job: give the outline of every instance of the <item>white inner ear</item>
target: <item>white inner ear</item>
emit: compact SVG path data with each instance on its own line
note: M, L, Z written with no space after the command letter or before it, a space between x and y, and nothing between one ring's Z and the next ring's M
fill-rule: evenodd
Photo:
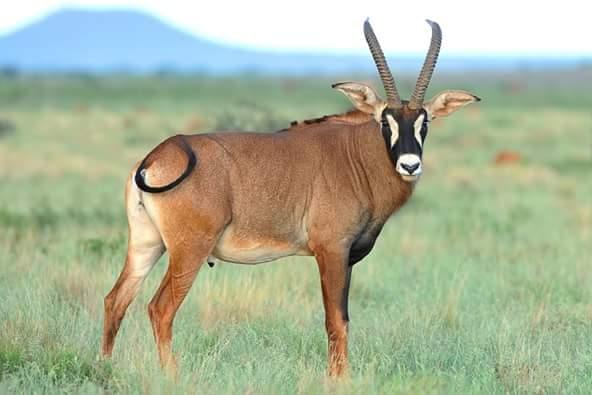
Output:
M421 114L416 120L414 123L414 134L416 139L420 146L421 148L423 143L421 136L421 132L420 134L422 128L424 119L425 119L425 115Z
M391 145L391 148L395 145L399 137L399 131L398 124L395 120L392 115L388 114L387 113L386 118L391 130L391 137L390 141Z

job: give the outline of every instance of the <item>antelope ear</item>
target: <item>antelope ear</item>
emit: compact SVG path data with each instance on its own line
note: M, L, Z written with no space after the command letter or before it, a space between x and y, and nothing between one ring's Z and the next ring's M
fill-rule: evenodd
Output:
M471 103L480 101L480 98L468 92L459 90L448 90L439 93L428 102L424 104L424 107L430 115L432 119L447 116L459 109Z
M372 87L365 84L354 82L342 82L333 84L332 87L344 93L357 109L365 113L373 115L376 120L380 121L382 112L386 106L386 102L381 99Z

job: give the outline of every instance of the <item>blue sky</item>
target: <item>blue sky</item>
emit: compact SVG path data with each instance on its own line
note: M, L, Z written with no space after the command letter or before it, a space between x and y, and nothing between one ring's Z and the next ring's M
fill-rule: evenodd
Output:
M341 53L366 53L367 49L361 32L364 19L369 17L386 51L423 54L429 42L430 29L423 19L429 18L439 22L444 32L444 48L449 54L568 55L592 55L592 43L590 39L588 7L584 1L566 0L559 2L500 0L489 2L462 0L365 1L303 0L284 2L279 0L219 1L137 0L115 1L85 0L18 0L5 5L0 14L0 34L9 32L62 7L133 8L151 13L188 32L220 42L256 48Z

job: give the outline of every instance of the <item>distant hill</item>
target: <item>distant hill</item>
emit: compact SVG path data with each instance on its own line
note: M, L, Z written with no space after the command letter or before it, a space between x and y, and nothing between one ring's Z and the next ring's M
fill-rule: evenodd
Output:
M304 54L260 52L246 50L219 45L193 36L177 29L150 15L141 12L120 10L104 11L73 9L65 9L12 33L0 38L0 64L30 71L70 71L75 70L96 71L126 70L143 72L167 69L182 71L202 71L220 73L251 70L265 72L336 72L355 69L368 69L373 66L369 58L353 56L338 57L334 56L309 56Z
M163 70L178 71L200 71L217 74L250 71L265 73L330 73L371 72L375 69L370 56L357 56L315 55L300 53L280 53L255 51L219 45L181 31L150 15L135 11L115 10L103 11L79 9L64 9L0 38L0 66L12 67L29 72L74 71L97 72L121 71L140 72L151 72ZM531 64L522 60L490 58L443 58L440 63L440 69L523 67ZM404 71L419 69L422 59L397 55L396 70Z

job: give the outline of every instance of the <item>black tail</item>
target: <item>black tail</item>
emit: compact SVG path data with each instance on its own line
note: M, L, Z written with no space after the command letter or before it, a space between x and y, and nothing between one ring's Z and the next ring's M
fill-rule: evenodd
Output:
M182 136L180 136L175 140L179 143L178 146L186 153L188 160L187 167L181 176L169 184L167 185L154 187L146 184L142 173L146 170L145 166L150 154L143 159L135 174L135 182L139 189L145 192L154 193L161 193L172 189L181 183L184 179L188 177L195 167L197 160L195 154Z

